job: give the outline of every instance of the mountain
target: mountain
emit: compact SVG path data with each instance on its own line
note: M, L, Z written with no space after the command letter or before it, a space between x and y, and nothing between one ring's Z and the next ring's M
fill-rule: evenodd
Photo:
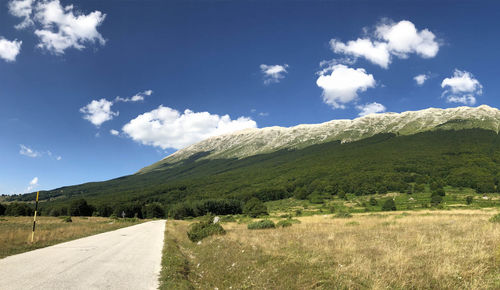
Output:
M144 173L169 168L181 161L197 155L202 159L244 158L255 155L269 153L285 149L300 149L315 144L319 144L338 140L342 142L352 142L383 133L392 133L400 135L410 135L427 131L440 130L481 128L498 132L500 127L500 110L485 105L477 107L461 107L446 109L431 108L418 111L409 111L401 113L394 113L372 114L351 120L334 120L319 124L307 124L286 128L277 126L259 129L247 129L224 135L212 137L176 152L153 165L141 169L138 173Z
M187 204L208 199L233 199L245 201L255 196L264 201L280 199L292 196L299 198L317 198L329 194L353 193L359 195L392 192L404 192L417 186L437 184L474 189L478 192L492 192L500 190L500 137L498 133L500 117L500 110L486 106L473 108L463 107L448 109L429 109L413 112L377 114L350 120L338 120L316 125L301 125L289 128L276 127L246 130L207 139L177 152L135 174L101 182L93 182L40 192L41 206L45 212L66 206L71 200L82 197L95 205L109 205L113 208L131 203L135 209L152 202L159 202L169 208L181 204ZM34 193L18 196L10 196L9 200L33 201Z

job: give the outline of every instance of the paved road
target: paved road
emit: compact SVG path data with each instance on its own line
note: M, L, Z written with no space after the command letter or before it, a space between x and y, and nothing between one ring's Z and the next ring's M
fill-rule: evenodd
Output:
M137 289L158 289L158 277L161 267L161 256L165 225L165 220L149 222L52 246L0 259L0 286L1 290L14 289Z

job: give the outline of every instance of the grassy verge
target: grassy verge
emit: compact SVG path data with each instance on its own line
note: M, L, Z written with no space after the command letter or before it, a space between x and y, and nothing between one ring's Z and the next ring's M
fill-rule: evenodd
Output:
M233 222L222 224L228 233L223 236L215 236L204 239L200 244L187 240L186 231L190 221L168 222L164 257L164 274L170 272L172 276L162 275L163 283L182 281L187 288L204 289L242 289L246 288L269 289L337 289L341 288L370 289L402 289L406 288L419 289L500 289L500 224L488 221L498 210L482 209L470 210L427 210L408 212L360 213L349 219L334 218L332 214L300 217L301 223L284 228L248 231L247 225ZM170 284L172 290L178 284Z
M64 222L62 218L48 217L37 217L37 224L34 242L31 244L31 237L33 217L10 217L2 216L0 219L0 258L48 246L67 241L112 230L132 225L142 221L134 219L114 220L108 218L92 217L87 218L79 217L72 217L72 222Z
M160 276L160 289L194 289L188 278L189 272L190 272L189 263L185 255L181 250L181 243L179 243L179 238L183 241L182 245L188 243L187 239L182 237L183 231L185 237L187 229L185 222L180 228L176 222L168 222L166 226L162 261L162 268Z

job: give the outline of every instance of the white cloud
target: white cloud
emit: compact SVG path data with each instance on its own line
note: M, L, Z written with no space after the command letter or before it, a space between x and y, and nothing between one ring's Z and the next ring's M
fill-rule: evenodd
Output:
M20 149L19 153L22 155L27 156L33 158L40 157L41 155L41 153L34 150L22 144L20 144Z
M363 68L353 69L341 64L337 64L330 68L332 74L321 74L318 78L316 82L319 87L323 89L323 101L327 104L331 105L334 108L345 108L345 104L356 100L358 96L358 92L363 92L370 88L374 87L376 83L372 75L367 73Z
M16 17L23 18L23 21L15 26L16 29L23 29L31 26L35 24L31 18L33 7L34 1L36 0L13 0L9 2L8 6L10 14Z
M413 78L417 84L418 86L422 86L429 77L427 74L422 74L418 75Z
M385 106L381 104L376 102L371 102L373 103L368 103L363 105L359 105L355 107L359 110L360 110L359 116L363 116L371 114L380 113L385 112L386 110Z
M260 67L262 74L263 72L264 78L264 82L265 84L278 83L286 76L283 75L287 73L286 67L287 68L288 68L288 64L280 65L271 65L261 64Z
M62 156L57 156L56 159L58 161L62 160Z
M435 57L439 49L440 44L433 33L427 29L418 30L412 22L405 20L396 23L387 20L376 26L374 33L369 34L364 38L359 38L356 40L352 40L345 43L336 39L330 40L331 49L336 53L340 53L352 56L357 58L362 57L375 64L387 69L394 55L399 58L407 58L410 54L414 53L424 58L430 58Z
M119 131L115 130L116 129L111 129L110 132L110 134L115 136L119 135Z
M145 98L145 96L149 96L154 92L151 90L145 90L147 91L140 92L129 98L125 98L117 97L115 98L115 102L134 102L143 101Z
M26 191L30 191L38 186L38 181L39 181L38 177L34 177L30 182L28 187L27 187Z
M169 148L180 149L212 136L228 133L247 128L253 128L257 127L256 122L247 117L239 117L238 119L232 120L229 115L220 116L216 114L211 114L207 112L194 112L188 109L182 113L174 109L160 105L158 108L140 115L130 121L130 122L123 126L122 131L132 139L145 145L149 145L165 149Z
M0 58L1 58L8 62L12 62L16 60L17 55L20 53L22 42L17 40L10 41L2 37L0 37Z
M73 5L62 6L59 0L30 1L28 0L14 0L9 3L9 11L12 15L24 19L21 23L15 26L18 29L26 28L30 26L35 26L35 34L39 39L38 47L55 54L64 54L65 50L69 48L74 48L80 50L84 49L87 43L98 43L103 46L106 42L97 29L104 21L106 15L99 11L95 11L88 14L84 14L74 10Z
M469 72L455 69L453 76L449 78L445 78L442 82L441 87L447 89L442 93L442 97L446 97L448 102L461 103L469 105L474 105L476 102L476 96L482 95L482 86L478 80Z
M387 47L387 43L379 42L377 41L373 42L369 39L358 39L354 41L348 41L346 44L336 39L330 39L330 45L332 49L335 53L341 53L354 56L355 57L363 57L371 62L380 66L384 68L387 68L390 62L390 53Z
M98 127L103 123L109 120L113 119L113 117L118 116L120 112L114 112L110 109L113 104L114 103L103 98L99 100L93 100L88 104L84 107L80 108L80 112L84 114L83 118L89 121L93 124Z

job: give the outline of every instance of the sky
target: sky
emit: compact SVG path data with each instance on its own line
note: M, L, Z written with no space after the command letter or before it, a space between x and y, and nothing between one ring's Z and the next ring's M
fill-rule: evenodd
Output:
M49 0L0 0L0 194L16 194L114 178L134 173L176 151L211 136L248 128L319 123L337 119L351 119L374 113L481 105L500 106L497 94L499 90L500 50L500 3L492 1L217 1L109 0L105 1Z

